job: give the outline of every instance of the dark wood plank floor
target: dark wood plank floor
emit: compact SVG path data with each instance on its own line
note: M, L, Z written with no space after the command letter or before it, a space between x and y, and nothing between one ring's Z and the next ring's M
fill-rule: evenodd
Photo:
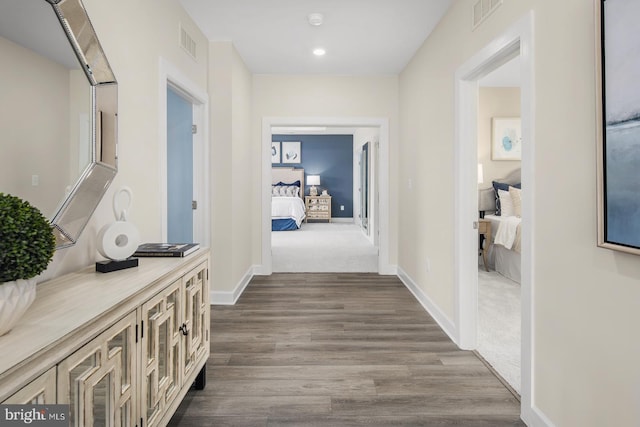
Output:
M207 388L202 391L190 391L171 421L170 426L489 426L521 426L518 401L472 352L459 350L396 277L367 274L309 274L287 273L254 278L235 306L213 306L211 318L211 354L207 367Z

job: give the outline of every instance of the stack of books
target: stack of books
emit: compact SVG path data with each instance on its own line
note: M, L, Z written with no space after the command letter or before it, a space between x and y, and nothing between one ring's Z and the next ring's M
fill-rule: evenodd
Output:
M140 245L134 253L133 257L184 257L199 249L199 243L146 243Z

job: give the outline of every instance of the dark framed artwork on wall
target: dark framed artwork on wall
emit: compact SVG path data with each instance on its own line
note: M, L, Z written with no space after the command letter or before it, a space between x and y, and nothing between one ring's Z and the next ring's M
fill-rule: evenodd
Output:
M597 91L599 95L597 124L598 228L598 246L640 255L640 68L640 28L637 24L637 19L640 14L640 2L636 0L596 0L597 20L597 44L599 48L597 70Z

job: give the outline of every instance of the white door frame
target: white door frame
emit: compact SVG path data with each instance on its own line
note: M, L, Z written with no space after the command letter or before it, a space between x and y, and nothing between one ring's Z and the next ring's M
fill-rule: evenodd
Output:
M270 275L272 271L271 236L271 214L270 210L271 200L271 149L272 127L303 126L369 127L378 127L380 131L379 140L380 163L378 171L379 193L379 220L378 224L379 236L378 274L394 275L398 272L396 266L390 264L389 243L389 124L388 118L366 118L316 117L264 117L262 121L262 136L261 140L262 164L261 192L262 196L262 228L262 258L261 265L256 268L255 273L259 275Z
M194 214L194 228L193 232L194 240L204 246L210 246L210 201L209 168L208 121L208 94L176 67L165 59L160 57L158 91L159 99L159 122L160 184L159 182L161 205L161 241L167 241L168 230L167 217L167 97L166 95L168 86L183 96L193 104L193 119L198 131L194 136L193 167L194 179L193 183L194 197L198 202L198 208Z
M540 419L534 407L532 365L535 345L533 333L533 273L534 253L533 248L534 154L535 143L534 132L535 127L534 106L534 29L533 12L530 12L476 54L458 69L455 74L455 228L455 317L458 345L464 349L475 349L477 345L478 269L477 251L478 235L472 224L478 219L477 166L477 122L478 80L519 53L521 62L521 106L523 150L522 157L522 181L523 185L522 202L521 304L522 318L521 347L521 417L527 424Z

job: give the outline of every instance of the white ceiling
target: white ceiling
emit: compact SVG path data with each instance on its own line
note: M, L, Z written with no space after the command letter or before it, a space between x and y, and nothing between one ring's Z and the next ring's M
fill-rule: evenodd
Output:
M179 0L209 40L214 41L227 40L232 42L251 72L258 74L335 74L342 75L365 74L399 74L445 13L454 0L201 0ZM323 25L316 27L309 25L307 17L311 13L321 13L325 16ZM312 49L323 46L327 53L322 57L313 56Z

